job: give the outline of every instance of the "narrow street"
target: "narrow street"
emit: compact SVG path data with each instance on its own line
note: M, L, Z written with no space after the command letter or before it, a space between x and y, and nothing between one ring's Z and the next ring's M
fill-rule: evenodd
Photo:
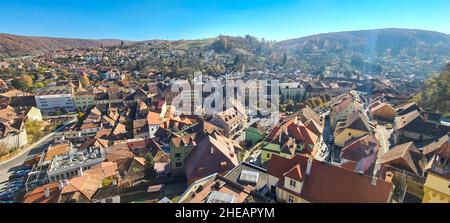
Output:
M322 136L320 139L321 150L320 148L318 155L317 153L316 159L322 161L327 161L330 155L332 145L328 143L330 135L332 135L330 124L329 116L325 115L328 113L324 113L322 116L322 120L324 120L324 127L323 131Z
M380 150L379 150L375 168L375 173L378 171L379 167L379 161L382 156L387 152L389 151L390 145L389 138L390 138L393 131L391 130L386 129L386 126L379 124L378 123L376 130L375 137L380 143Z
M66 125L76 121L76 118L74 118L53 132L43 137L35 143L31 145L26 149L20 153L15 157L9 160L0 163L0 192L5 188L6 184L9 180L9 177L13 171L24 163L24 161L28 160L32 158L36 155L41 153L47 148L54 137L55 132L59 132L63 131Z

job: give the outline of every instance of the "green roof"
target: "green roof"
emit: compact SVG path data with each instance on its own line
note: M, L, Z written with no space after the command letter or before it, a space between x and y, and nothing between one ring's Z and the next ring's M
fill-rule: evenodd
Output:
M249 131L257 133L262 135L265 134L258 129L253 127L249 127L245 130L248 131Z
M281 147L279 145L271 143L267 143L267 145L266 143L262 149L265 150L276 152L281 152Z

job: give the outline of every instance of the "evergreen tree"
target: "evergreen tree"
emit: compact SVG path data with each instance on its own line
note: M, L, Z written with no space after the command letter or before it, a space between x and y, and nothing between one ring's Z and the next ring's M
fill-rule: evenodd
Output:
M286 65L287 61L287 55L285 52L283 55L282 61L282 65Z
M155 163L154 158L151 153L148 153L145 157L145 171L144 169L145 174L145 178L149 180L151 180L155 178L156 176L156 172L154 168Z

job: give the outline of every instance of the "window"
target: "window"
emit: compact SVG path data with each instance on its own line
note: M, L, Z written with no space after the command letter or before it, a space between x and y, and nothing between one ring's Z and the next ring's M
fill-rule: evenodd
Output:
M291 187L295 187L296 185L296 181L295 181L291 179L290 178L290 183L289 183Z
M288 203L293 203L294 199L295 198L291 195L288 195Z
M177 167L181 167L182 165L182 163L180 162L176 162L175 166Z
M180 153L176 153L175 156L175 158L179 159L181 156L181 154Z
M269 160L270 157L270 154L269 152L266 156Z

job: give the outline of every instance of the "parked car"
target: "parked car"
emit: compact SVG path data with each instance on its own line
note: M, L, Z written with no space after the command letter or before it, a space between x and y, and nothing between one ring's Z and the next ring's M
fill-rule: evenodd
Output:
M18 178L16 179L15 179L11 181L10 181L6 184L22 184L26 181L25 180L24 178Z
M13 194L21 190L22 189L18 186L12 186L8 188L7 187L7 191L12 194Z
M15 199L15 196L12 194L4 194L6 195L1 195L0 197L0 201L10 201Z
M32 169L28 169L24 170L20 170L16 172L17 175L22 176L27 176L29 172L30 174L31 170Z
M23 178L23 176L21 176L15 173L13 173L9 176L9 180L13 180L21 178Z
M16 171L27 170L31 170L32 168L32 167L27 165L24 165L17 167Z
M24 180L20 179L20 180L13 181L8 183L7 186L12 187L20 187L24 186Z
M0 203L15 203L14 200L4 200L6 201L0 200Z

